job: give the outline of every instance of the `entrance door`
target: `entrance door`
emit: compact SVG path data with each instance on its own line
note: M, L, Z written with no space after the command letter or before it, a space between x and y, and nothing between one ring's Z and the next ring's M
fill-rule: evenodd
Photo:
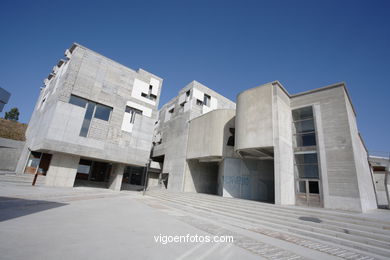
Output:
M296 205L315 207L320 207L322 206L321 202L320 185L320 180L316 179L298 179L297 182L296 189L297 187L296 194Z

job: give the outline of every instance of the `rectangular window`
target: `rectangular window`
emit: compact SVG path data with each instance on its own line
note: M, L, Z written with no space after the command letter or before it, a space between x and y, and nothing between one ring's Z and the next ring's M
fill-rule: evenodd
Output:
M94 113L94 118L96 118L107 121L109 120L112 109L113 108L104 105L98 104L96 106L95 115Z
M80 131L80 136L85 137L87 137L91 120L95 109L95 103L93 102L88 102L87 107L87 109L84 118L81 130Z
M84 174L88 175L90 172L91 167L92 163L92 161L88 160L80 159L77 171L77 174Z
M197 99L196 102L197 105L202 106L203 104L203 102L201 100Z
M313 118L313 111L311 106L310 106L302 108L293 110L292 114L293 116L293 121L297 121L307 119Z
M136 114L142 115L143 112L140 110L132 107L126 106L126 110L125 111L126 113L130 113L130 123L133 124L134 124L135 120Z
M210 102L211 98L209 95L205 94L204 95L204 100L203 101L204 105L209 106L210 106Z
M70 97L69 103L75 105L79 106L83 108L85 108L87 103L88 103L88 100L87 100L83 98L72 95Z
M309 193L314 194L319 194L319 182L317 181L309 181Z
M315 153L307 153L303 154L295 154L295 161L297 173L297 177L300 178L315 179L319 179L319 174L318 165L317 154Z
M298 181L298 192L301 193L306 193L306 181Z

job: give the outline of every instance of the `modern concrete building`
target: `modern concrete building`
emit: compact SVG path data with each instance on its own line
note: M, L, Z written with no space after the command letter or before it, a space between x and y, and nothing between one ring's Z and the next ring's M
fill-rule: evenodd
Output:
M6 104L8 103L10 97L10 93L4 89L0 87L0 112L2 112L5 105Z
M66 53L66 59L60 60L46 80L28 127L26 145L18 164L17 172L38 173L46 174L46 185L63 186L97 183L113 189L140 188L148 181L149 188L156 187L176 191L206 193L285 205L296 205L358 211L366 211L377 207L373 179L368 160L368 154L357 128L355 111L345 85L341 83L292 95L277 81L244 91L237 96L237 104L196 81L192 82L179 91L179 95L157 110L162 83L162 79L143 70L134 71L75 43Z
M184 172L188 171L188 166L186 160L187 146L190 120L214 110L224 108L228 108L235 109L235 103L196 81L192 81L180 91L178 96L172 99L159 110L158 120L156 121L154 138L153 143L152 160L158 162L162 165L162 169L160 178L169 190L180 191L184 191Z
M183 177L182 191L210 193L225 196L268 202L283 205L299 205L358 211L366 211L377 207L367 152L357 129L355 112L345 85L341 83L302 93L290 95L279 82L275 81L240 93L237 98L237 110L232 103L230 109L218 109L195 118L190 118L188 141L182 140L173 147L166 145L165 150L186 146L186 167L179 171ZM180 185L168 185L168 189L179 189ZM170 168L162 167L167 173Z
M46 184L53 186L72 186L79 183L84 184L99 183L103 186L119 190L124 182L128 184L143 187L143 172L149 158L152 142L154 123L156 119L162 83L162 79L155 75L141 69L134 71L78 44L74 44L65 53L66 58L59 61L45 81L26 132L26 146L18 164L17 172L36 173L46 174Z

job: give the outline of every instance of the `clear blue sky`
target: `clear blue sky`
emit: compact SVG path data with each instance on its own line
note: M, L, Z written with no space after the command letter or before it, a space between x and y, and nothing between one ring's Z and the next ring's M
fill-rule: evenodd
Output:
M44 79L72 42L77 42L134 69L142 68L164 78L161 105L175 96L179 90L192 80L196 80L235 101L238 92L270 81L279 80L291 94L342 81L346 82L357 111L359 128L370 150L390 151L390 6L390 1L314 1L225 1L113 1L29 1L4 1L0 2L0 86L13 93L5 111L16 106L21 111L20 121L28 122L41 86Z

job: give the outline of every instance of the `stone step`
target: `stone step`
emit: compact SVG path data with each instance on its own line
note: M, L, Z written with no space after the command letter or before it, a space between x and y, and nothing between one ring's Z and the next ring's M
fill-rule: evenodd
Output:
M309 229L320 231L329 235L334 235L338 237L342 237L348 239L356 239L358 243L364 241L364 243L376 246L381 246L385 248L390 248L390 244L388 241L390 240L390 236L385 236L367 232L363 232L359 230L349 229L344 228L344 229L318 223L304 221L286 217L275 214L269 214L262 212L255 212L247 210L242 210L238 212L242 215L251 216L257 218L262 217L266 219L271 218L273 219L273 222L279 221L279 223L288 222L290 226L294 224L298 228L305 228L308 226L312 227ZM236 213L238 208L232 207L221 206L219 203L218 206L212 206L215 208L217 207L221 210L228 211ZM201 200L195 201L187 200L184 202L192 203L196 205L195 203L202 204ZM207 202L202 205L205 206L213 205ZM352 237L352 235L359 237L359 239ZM173 199L180 200L177 196Z
M226 207L220 206L217 203L203 202L201 198L197 200L187 200L173 195L159 194L156 198L163 200L169 201L178 205L186 205L190 207L193 207L204 210L206 212L213 212L216 214L233 217L233 219L238 218L249 223L263 226L269 228L286 231L306 237L309 237L342 245L355 248L375 254L386 256L390 256L390 248L386 243L376 240L351 234L340 233L322 228L314 227L308 223L301 224L295 222L297 221L281 220L276 215L266 215L257 213L255 214L248 214L237 211L234 207L230 209Z
M321 224L326 226L330 229L334 229L345 233L346 227L350 230L356 230L359 234L361 230L365 236L371 237L371 233L378 234L380 238L390 243L390 230L385 230L379 225L374 225L373 227L367 226L367 222L363 222L359 224L355 223L349 223L349 218L338 219L336 222L334 219L329 220L325 215L325 218L321 218ZM285 217L290 217L295 220L302 216L307 217L311 217L318 218L318 215L312 215L314 214L306 215L302 214L299 209L293 211L285 212L281 212L277 209L272 209L272 205L269 207L263 207L261 203L255 207L254 206L248 207L242 205L241 201L236 201L226 200L223 199L218 201L218 205L225 205L234 207L235 209L248 210L261 210L261 212L266 213L281 215ZM174 197L179 197L184 196L179 194L175 194ZM191 196L183 195L187 198L191 198ZM205 201L205 199L202 200Z
M241 228L242 229L262 234L269 237L282 240L286 242L291 243L314 250L349 260L356 259L362 260L363 259L388 259L387 255L384 257L380 255L360 250L359 245L353 248L334 243L330 241L324 242L325 241L313 238L307 238L306 234L298 236L286 230L281 231L261 224L252 224L248 221L242 220L236 216L226 216L209 210L207 211L203 211L192 205L186 205L173 203L167 204L167 201L157 197L154 197L163 202L165 206L169 205L177 210L177 209L197 215L203 218L206 218L211 220ZM202 214L197 214L197 211L202 211Z
M262 216L280 220L281 221L287 221L299 224L303 224L315 228L321 228L326 230L338 232L343 234L360 236L364 238L369 238L374 239L379 241L377 242L371 242L374 244L378 243L390 247L390 232L385 232L385 231L381 233L377 232L373 232L365 227L361 226L354 225L353 227L348 226L344 223L335 223L337 224L322 222L324 223L318 223L307 221L300 220L294 216L290 217L285 214L281 215L277 213L276 214L267 212L264 209L259 212L252 209L242 209L241 207L240 211L241 213L248 214L255 216L259 216L261 214ZM228 206L218 203L218 206L223 206L224 209L231 209L236 212L239 208L238 206ZM176 195L174 199L179 199ZM192 201L187 201L188 202L194 202Z
M173 192L163 191L158 191L157 194L164 193L168 193L175 194L175 196L181 196L185 193L185 196L194 197L197 199L201 198L212 201L223 202L235 203L238 205L246 205L251 207L264 209L265 208L272 210L278 211L284 214L289 212L295 214L299 211L299 215L310 214L331 220L342 221L346 221L346 223L369 226L378 227L385 230L390 230L390 221L386 221L381 219L377 219L358 216L352 212L346 212L323 209L312 208L308 208L296 206L282 206L266 203L235 198L221 197L222 196L204 194L194 193Z

